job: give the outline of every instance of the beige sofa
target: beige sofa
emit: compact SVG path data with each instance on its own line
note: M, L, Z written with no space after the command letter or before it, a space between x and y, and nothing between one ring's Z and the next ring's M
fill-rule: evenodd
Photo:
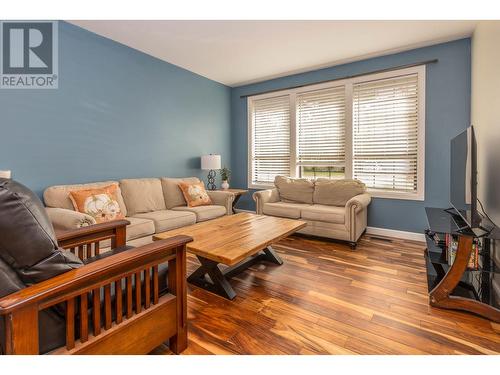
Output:
M125 179L118 181L110 181L73 185L62 185L49 187L44 192L44 200L48 214L56 230L65 230L95 224L95 219L88 215L75 211L69 196L69 191L73 190L95 188L113 184L117 186L117 200L121 210L130 222L127 228L127 245L138 246L151 242L154 234L212 219L222 216L232 214L232 204L234 197L233 193L218 191L207 191L214 205L189 208L177 183L181 181L199 182L198 177L180 178L158 178ZM107 244L103 243L100 247L105 248Z
M366 193L365 185L355 180L339 180L319 179L315 180L301 179L294 179L277 176L275 182L276 188L255 192L252 197L256 203L256 210L257 214L290 218L295 219L300 219L307 222L307 226L298 232L301 233L346 241L350 243L351 247L355 248L358 240L365 230L367 225L367 208L371 201L370 195Z

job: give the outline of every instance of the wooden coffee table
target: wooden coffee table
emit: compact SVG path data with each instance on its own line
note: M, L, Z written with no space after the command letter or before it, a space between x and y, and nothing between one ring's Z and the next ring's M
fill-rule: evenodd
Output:
M306 226L305 222L297 220L252 214L253 213L240 213L234 215L226 216L158 234L153 237L154 241L164 239L180 234L191 236L195 240L187 244L187 250L196 255L202 265L188 277L188 282L229 299L234 299L236 295L228 280L253 264L262 261L267 261L280 265L284 263L272 248L272 244ZM221 271L219 264L227 265L229 267Z

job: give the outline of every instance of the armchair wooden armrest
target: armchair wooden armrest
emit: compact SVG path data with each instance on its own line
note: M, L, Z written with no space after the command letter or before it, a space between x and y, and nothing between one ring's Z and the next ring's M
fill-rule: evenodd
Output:
M4 317L6 337L6 354L39 354L38 325L38 311L63 303L66 307L66 346L55 350L52 354L145 354L171 337L171 349L175 352L181 352L187 344L186 285L186 263L185 246L193 238L185 236L178 236L159 241L102 259L21 290L0 299L0 315ZM158 264L169 262L168 279L169 293L159 296ZM111 297L111 287L112 283L115 289L114 302ZM93 331L89 334L89 316L91 316ZM79 324L79 335L75 335L75 324ZM122 281L126 287L122 296ZM101 307L101 292L105 296ZM142 287L133 287L141 284L143 279ZM92 234L86 231L84 236ZM101 320L101 310L104 316Z
M64 231L57 231L57 237L59 245L63 248L71 251L82 260L90 258L100 254L100 242L111 238L111 249L126 245L126 226L131 223L127 220L117 220L108 222L93 225Z

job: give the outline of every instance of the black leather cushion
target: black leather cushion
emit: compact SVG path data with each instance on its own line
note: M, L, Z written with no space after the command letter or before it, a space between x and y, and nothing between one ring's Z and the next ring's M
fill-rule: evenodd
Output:
M81 261L71 253L58 248L56 237L53 228L43 205L37 196L30 190L16 181L0 178L0 298L24 288L28 285L48 279L82 265ZM39 312L39 334L40 352L44 353L63 345L65 340L65 322L63 317L53 308ZM5 351L5 335L3 318L0 317L0 352Z
M65 319L54 309L47 309L39 312L39 345L40 353L45 353L65 344ZM18 276L5 262L0 259L0 297L6 296L26 287ZM0 315L0 353L5 353L5 345L4 318Z
M56 237L51 223L40 199L30 190L23 185L13 180L1 178L0 183L0 258L14 270L22 281L27 285L45 280L72 269L80 267L82 263L75 255L58 248Z
M6 296L26 287L21 280L15 272L0 258L0 298Z

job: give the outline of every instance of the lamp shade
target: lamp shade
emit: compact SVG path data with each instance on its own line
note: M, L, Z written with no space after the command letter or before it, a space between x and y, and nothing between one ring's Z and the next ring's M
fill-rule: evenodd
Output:
M0 170L0 178L5 178L10 179L11 177L11 171L9 170Z
M201 169L204 170L216 170L221 168L221 156L219 155L211 154L209 155L205 155L201 157Z

